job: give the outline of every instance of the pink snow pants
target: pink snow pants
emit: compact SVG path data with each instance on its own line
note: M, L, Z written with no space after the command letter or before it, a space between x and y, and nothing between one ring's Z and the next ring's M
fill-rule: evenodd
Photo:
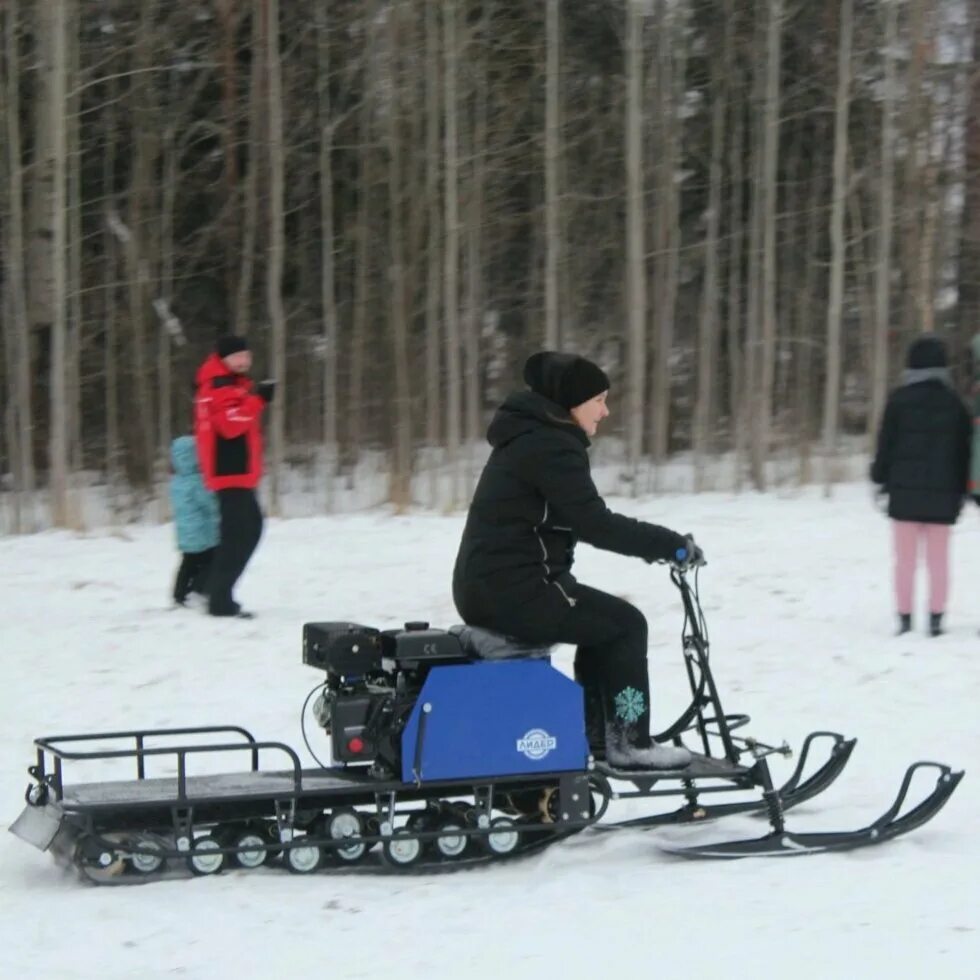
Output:
M894 549L895 555L894 582L898 614L912 614L915 574L920 540L924 540L929 580L929 612L944 614L948 595L949 579L949 545L951 525L922 523L893 520Z

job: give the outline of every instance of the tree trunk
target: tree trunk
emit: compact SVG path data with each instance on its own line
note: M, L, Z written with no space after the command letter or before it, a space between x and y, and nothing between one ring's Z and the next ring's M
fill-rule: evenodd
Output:
M50 112L42 123L51 126L52 180L50 229L52 233L51 252L52 269L50 399L49 462L49 486L52 524L56 527L71 526L68 491L68 442L66 348L67 285L66 278L66 177L67 173L66 110L67 39L66 4L56 3L47 8L42 15L45 35L44 50L50 53Z
M556 351L561 345L558 275L561 252L561 238L559 220L558 168L561 143L559 107L560 35L559 0L546 0L546 109L545 132L545 259L545 347Z
M763 220L763 145L765 137L765 118L752 110L750 105L749 186L750 190L749 239L743 381L743 418L737 422L738 437L747 453L752 485L758 490L764 490L765 479L762 467L761 432L762 402L760 396L760 368L762 302L761 295L761 271ZM762 0L755 7L756 21L754 25L755 49L752 83L752 103L757 106L766 104L766 56L762 53L766 47L766 33L760 11L771 0ZM745 451L737 451L737 456L744 457Z
M743 250L744 240L744 197L743 178L745 119L743 104L733 95L732 104L732 135L729 154L730 174L728 283L727 298L727 331L729 363L729 403L728 408L730 439L734 463L733 485L736 490L741 489L745 439L742 425L747 415L747 399L743 383L745 359L743 352L742 323ZM733 93L739 90L737 82L740 75L736 74L732 81Z
M284 225L284 184L285 150L283 136L283 107L281 66L279 44L279 0L263 0L267 49L268 166L269 170L268 253L266 287L266 296L269 319L272 373L277 382L278 403L271 413L270 435L271 479L270 510L272 514L281 514L281 485L284 450L284 422L286 411L286 319L282 296L282 280L285 244Z
M762 189L764 197L762 209L763 242L761 296L762 328L758 408L753 458L753 469L758 489L765 489L766 481L764 467L770 451L777 324L775 304L777 270L776 266L777 176L779 137L780 80L783 0L769 0L766 48L766 76L762 173Z
M401 104L399 94L402 90L400 23L402 12L401 4L397 1L388 9L388 65L393 83L387 113L389 236L389 284L391 291L389 309L394 371L393 428L393 448L389 496L397 512L401 512L411 504L411 397L409 378L407 327L408 317L403 250L402 145L399 127Z
M238 191L237 136L237 73L236 38L238 19L235 0L221 0L217 5L220 22L221 78L222 111L224 116L222 129L224 161L225 207L224 237L225 243L225 279L226 293L230 302L237 294L236 274L238 270L235 255L239 242L237 222L239 211Z
M828 496L834 479L833 466L837 445L840 393L842 304L846 246L844 238L844 219L847 191L848 121L850 100L851 54L853 27L852 0L841 0L838 54L838 79L835 110L832 204L830 227L831 254L830 281L827 314L827 334L823 437L825 461L824 480Z
M654 341L655 353L651 375L650 426L653 456L656 463L663 462L668 452L671 421L671 380L670 361L673 347L678 283L680 236L679 214L680 206L680 191L677 179L682 152L683 127L680 118L680 102L684 93L686 64L684 48L676 42L682 34L682 25L674 19L686 16L682 8L673 8L667 0L661 0L658 9L658 111L660 122L660 163L657 169L657 205L654 307L655 317Z
M967 81L964 144L964 204L960 231L958 281L958 346L962 349L966 347L972 336L980 330L980 13L975 4L971 8L973 58L970 75Z
M34 530L33 502L35 483L33 448L32 378L30 342L30 328L24 270L25 238L23 200L23 168L20 129L20 64L18 55L19 15L17 0L8 0L4 22L5 76L3 80L5 99L4 119L6 126L3 142L6 152L9 187L5 256L6 284L10 312L13 406L15 410L16 448L13 467L16 490L20 498L22 519L17 530Z
M480 348L483 303L482 290L482 244L484 209L485 164L487 133L487 67L485 58L481 58L474 68L476 75L475 83L473 121L470 127L470 153L469 186L466 215L466 318L464 326L465 386L465 432L467 467L465 492L470 497L476 477L473 454L480 438L480 410L482 399ZM486 6L483 15L484 33L490 18Z
M265 86L264 47L262 40L262 25L263 19L262 0L252 0L252 24L251 45L252 57L249 90L248 158L244 192L244 209L242 237L236 295L231 332L248 334L251 324L251 299L258 218L258 183L261 170L261 148L264 122L261 111L263 90Z
M877 248L875 268L875 326L872 359L871 401L867 433L868 444L872 445L877 433L887 394L889 371L889 342L891 288L895 147L894 109L896 94L895 49L897 45L898 0L885 0L884 84L881 111L881 130Z
M626 413L627 466L633 496L638 492L639 464L643 447L644 389L646 374L646 324L647 318L644 192L643 141L643 13L639 0L627 0L626 87L626 195L627 309L628 331L626 350Z
M731 69L733 36L729 5L725 20L724 60L720 62L716 59L711 73L712 113L708 204L706 222L704 282L702 292L699 331L697 401L694 420L695 488L700 491L704 486L704 456L711 453L715 409L717 328L720 297L718 244L721 213L722 167L724 148L724 128L727 106L724 86Z
M331 118L330 90L329 27L327 3L321 1L316 9L318 63L317 68L320 142L319 159L320 219L321 224L320 281L322 327L322 439L325 458L324 501L327 510L332 509L338 447L337 349L338 337L338 320L335 279L334 179L332 162L333 146L333 122Z
M427 271L425 317L425 389L426 445L430 455L428 504L434 507L438 498L438 472L435 453L440 437L441 394L443 386L440 368L440 273L441 269L439 175L440 94L438 5L430 0L425 6L426 61L425 86L426 121L425 126L425 181L428 219L426 255Z
M444 58L444 120L445 213L444 292L445 346L448 384L446 425L450 486L448 506L452 510L458 505L460 497L460 455L461 377L459 342L459 297L458 274L459 244L458 191L457 74L457 0L443 0Z

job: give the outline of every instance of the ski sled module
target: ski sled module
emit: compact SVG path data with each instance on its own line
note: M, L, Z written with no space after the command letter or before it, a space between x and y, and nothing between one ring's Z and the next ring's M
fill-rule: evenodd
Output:
M773 781L769 757L791 752L741 734L750 717L725 712L712 675L696 573L670 568L683 608L682 654L691 692L690 704L656 740L691 749L691 765L675 770L619 770L592 755L586 739L582 688L551 665L549 651L470 626L439 630L417 621L391 631L345 622L309 622L303 629L303 662L325 674L304 703L300 726L309 753L319 762L306 732L307 707L329 742L332 763L305 769L296 750L282 742L261 740L237 725L78 734L37 738L24 810L9 829L23 840L69 864L96 883L123 884L182 874L211 875L227 868L285 867L290 872L443 870L528 855L580 831L618 831L707 822L734 814L759 814L770 822L761 836L663 848L686 858L796 856L879 844L919 827L938 813L964 776L942 763L923 761L908 766L892 804L872 822L853 830L812 833L787 829L785 812L824 791L845 768L856 742L830 730L813 732L804 739L795 768L779 786ZM623 800L645 800L652 812L616 822L611 815ZM230 771L196 775L194 769L230 757L241 762ZM92 778L111 764L113 777ZM672 796L675 808L661 809Z

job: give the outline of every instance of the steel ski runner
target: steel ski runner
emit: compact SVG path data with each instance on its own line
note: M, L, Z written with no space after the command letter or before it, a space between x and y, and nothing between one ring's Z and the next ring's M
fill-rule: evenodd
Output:
M619 771L592 757L586 740L582 688L551 666L548 651L468 626L441 630L413 621L400 630L381 630L350 623L306 623L303 633L303 662L327 675L308 696L301 718L305 744L307 707L330 740L333 765L305 769L295 749L281 742L263 741L237 725L39 737L24 811L9 829L20 838L69 862L97 883L125 884L177 873L214 874L229 866L256 868L274 862L299 875L325 868L367 871L445 870L526 855L590 827L603 831L705 822L733 814L757 813L769 819L769 832L755 838L666 848L688 858L795 856L879 844L926 823L943 807L964 775L941 763L918 762L908 767L893 804L877 820L852 831L807 834L786 829L785 812L824 791L845 768L856 741L821 730L807 735L790 778L776 787L768 757L791 752L738 734L750 717L725 713L710 668L707 632L698 594L697 573L670 568L685 610L681 644L692 700L678 719L656 740L696 748L691 765L679 770ZM658 800L666 796L683 800L677 809L613 822L606 817L621 800ZM68 774L100 764L126 765L131 778L92 782L69 781ZM193 775L196 763L230 755L243 760L231 773ZM908 803L913 776L926 770L935 776L935 786L914 805Z

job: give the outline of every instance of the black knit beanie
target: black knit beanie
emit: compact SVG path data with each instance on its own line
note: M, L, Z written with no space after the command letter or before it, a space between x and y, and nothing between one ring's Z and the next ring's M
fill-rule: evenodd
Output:
M948 366L948 360L946 346L942 339L933 335L924 335L913 341L909 348L907 355L907 368L914 369L942 368Z
M601 368L593 362L577 355L546 351L541 351L531 356L525 364L523 376L531 390L554 402L566 410L573 408L608 390L610 386L609 378Z
M222 359L236 353L249 350L247 340L243 337L235 335L229 335L219 338L216 344L215 350L218 355Z

